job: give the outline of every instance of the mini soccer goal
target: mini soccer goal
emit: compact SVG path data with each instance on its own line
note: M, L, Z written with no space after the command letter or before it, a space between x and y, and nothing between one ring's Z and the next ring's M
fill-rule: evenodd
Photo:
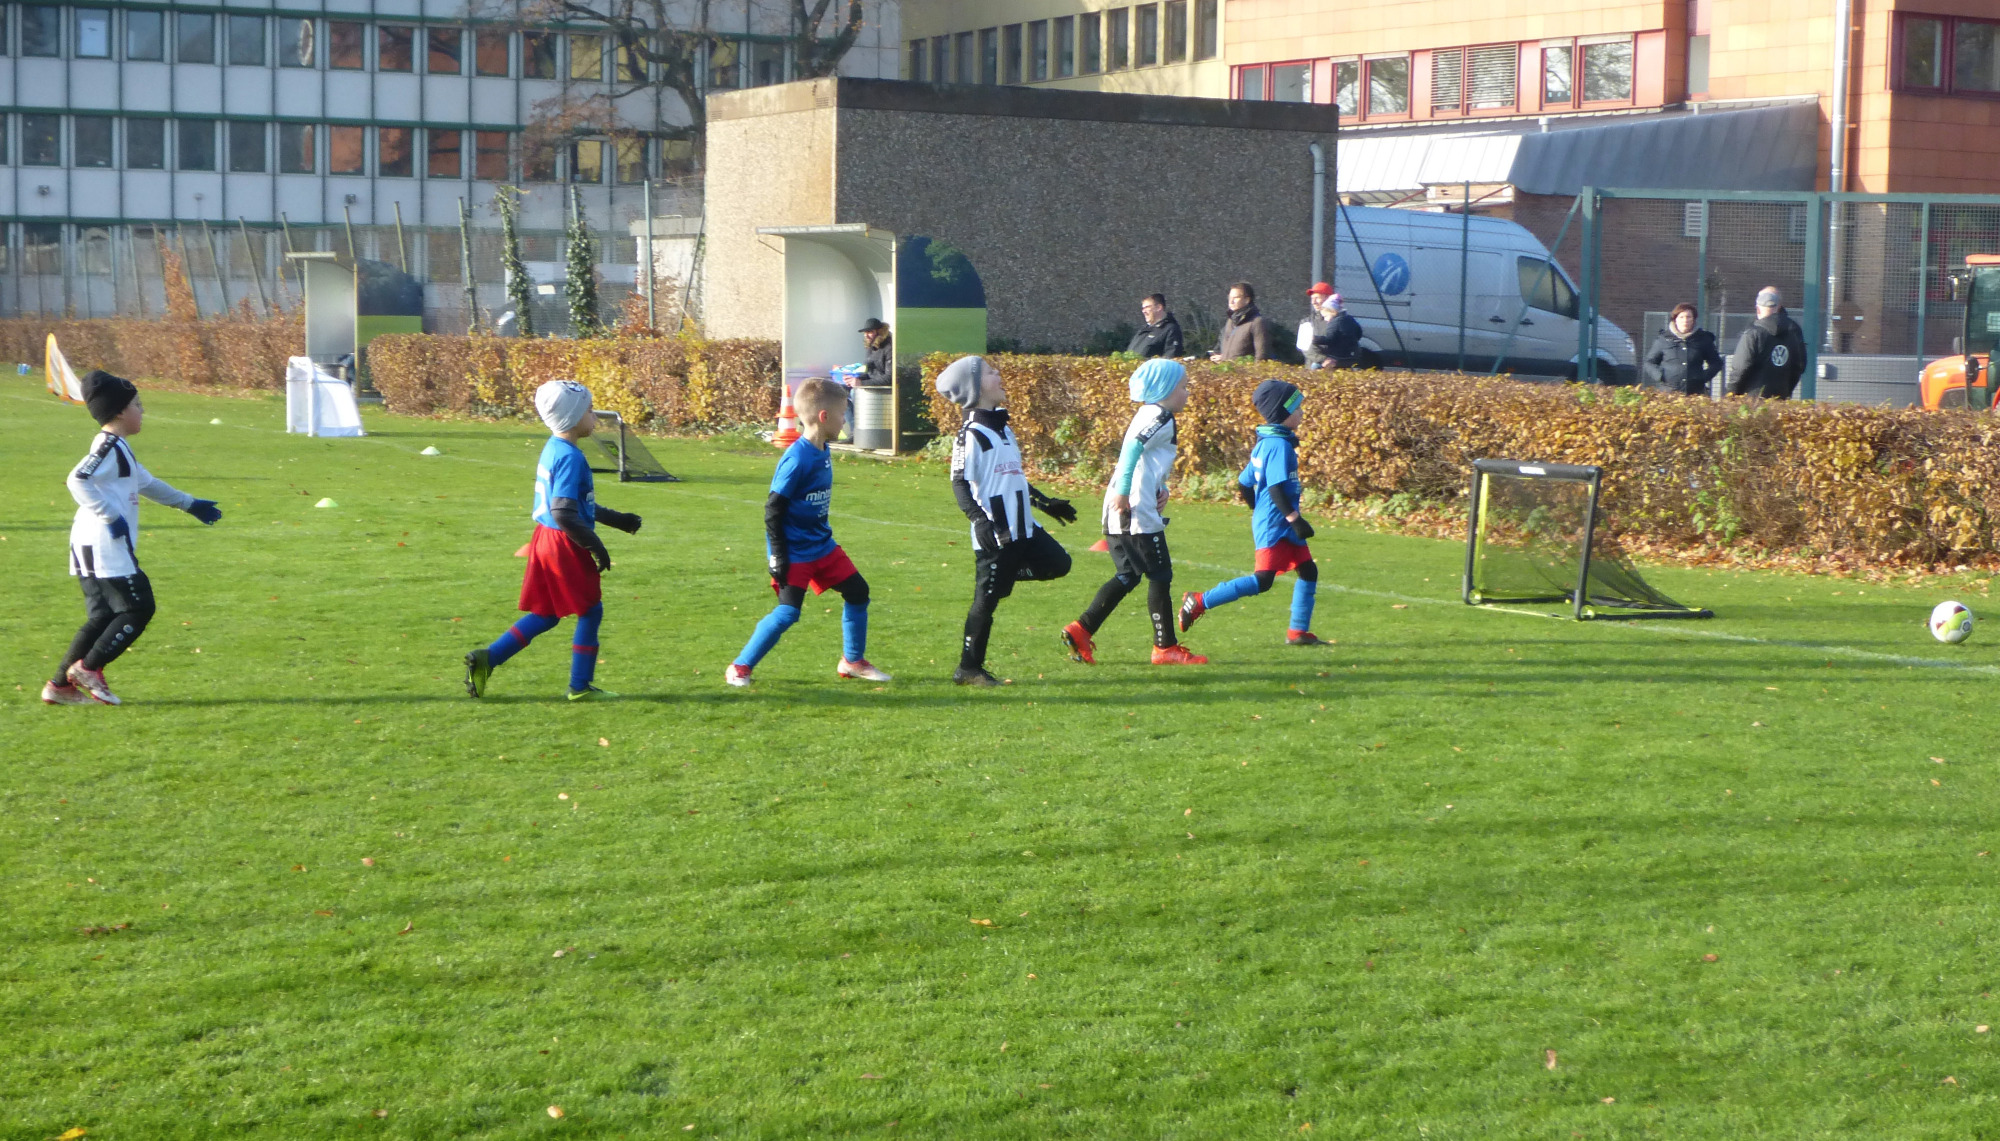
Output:
M1649 585L1609 537L1598 532L1601 467L1482 459L1473 461L1468 542L1463 585L1463 600L1470 605L1563 603L1571 606L1574 618L1708 618L1711 611L1683 606Z
M600 430L589 437L595 443L609 467L591 467L592 472L617 475L619 482L680 482L680 478L668 472L629 428L617 412L605 409L594 409L600 423ZM616 435L602 430L611 424L616 424Z

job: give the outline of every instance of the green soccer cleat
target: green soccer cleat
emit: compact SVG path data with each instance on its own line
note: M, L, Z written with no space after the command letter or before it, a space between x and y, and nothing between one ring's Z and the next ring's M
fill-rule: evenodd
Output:
M567 695L567 700L572 702L613 700L619 698L619 694L602 689L592 684L579 691L570 691Z
M483 697L492 672L488 649L480 648L466 654L464 659L466 668L465 687L469 696L475 698Z

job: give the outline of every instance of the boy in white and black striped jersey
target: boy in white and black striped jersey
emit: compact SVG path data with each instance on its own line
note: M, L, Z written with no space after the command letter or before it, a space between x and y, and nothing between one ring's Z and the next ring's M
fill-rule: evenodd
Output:
M216 503L178 490L152 476L138 461L126 439L142 430L143 408L132 382L95 369L80 381L86 406L101 429L86 456L69 474L67 485L78 506L71 530L69 549L70 574L78 578L87 604L87 619L76 634L54 678L46 683L40 698L48 704L120 704L103 677L103 668L132 646L156 610L149 581L136 562L139 496L179 509L210 525L222 518Z
M1009 426L1000 371L980 356L966 356L945 367L936 380L937 391L966 411L966 419L954 442L951 463L953 490L959 506L971 522L975 561L975 595L966 620L961 660L952 678L956 684L983 687L1001 684L983 667L997 603L1010 594L1017 579L1048 580L1064 577L1072 567L1069 553L1033 519L1029 508L1038 508L1066 526L1079 517L1069 501L1047 497L1027 482L1018 445Z

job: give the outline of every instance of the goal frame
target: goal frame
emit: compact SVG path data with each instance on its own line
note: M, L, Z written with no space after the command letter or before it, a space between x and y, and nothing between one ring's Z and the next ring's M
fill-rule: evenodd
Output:
M621 483L634 482L665 483L682 481L679 477L663 470L659 474L631 472L626 461L628 451L627 442L631 435L628 425L617 412L607 409L593 409L593 413L601 422L608 421L616 424L618 433L616 446L617 458L617 467L591 467L590 471L601 474L615 474Z

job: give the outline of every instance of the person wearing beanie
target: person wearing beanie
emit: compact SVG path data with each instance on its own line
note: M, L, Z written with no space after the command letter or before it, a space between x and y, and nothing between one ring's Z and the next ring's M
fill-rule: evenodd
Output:
M1309 369L1352 368L1358 358L1362 333L1360 325L1345 309L1343 299L1328 283L1315 283L1309 293L1310 317L1298 329L1298 347Z
M1138 366L1130 380L1130 398L1140 406L1127 428L1118 461L1106 491L1101 520L1115 571L1077 620L1065 626L1060 636L1073 661L1094 665L1094 636L1114 609L1144 578L1148 583L1148 608L1153 630L1152 665L1206 664L1207 659L1176 644L1171 586L1172 566L1165 534L1167 520L1161 513L1167 500L1167 484L1177 452L1174 415L1184 407L1189 396L1186 369L1176 361L1155 357Z
M576 616L568 694L570 701L600 700L618 696L593 685L603 613L601 577L613 564L594 528L599 521L632 535L640 530L642 517L603 507L595 501L593 475L578 442L594 433L598 423L587 387L573 381L550 381L537 388L534 401L537 412L552 434L538 458L532 511L536 528L526 549L527 565L518 605L525 615L489 646L472 650L465 655L467 693L474 698L484 697L493 670L505 663L539 635L553 629L564 617Z
M1314 530L1300 513L1301 486L1297 474L1297 444L1294 431L1302 419L1303 394L1294 384L1271 378L1259 384L1252 395L1253 406L1266 423L1258 427L1250 458L1238 480L1238 495L1253 509L1254 573L1220 583L1205 593L1189 592L1183 598L1179 614L1179 627L1184 633L1209 609L1270 590L1278 574L1297 571L1286 641L1290 646L1322 645L1310 629L1316 594L1317 568L1307 544Z
M128 440L142 430L144 408L131 381L94 369L80 381L85 406L100 428L87 454L68 475L67 486L78 506L69 537L69 571L80 582L88 613L54 675L44 686L40 700L51 705L122 704L110 689L102 671L137 641L156 611L150 580L136 561L139 497L185 511L206 525L213 525L222 515L215 501L197 498L156 478L139 463Z
M1772 285L1760 290L1755 299L1756 319L1742 334L1729 360L1729 394L1788 400L1806 369L1807 349L1802 330L1786 311L1780 291Z
M1033 519L1029 508L1037 508L1066 526L1079 517L1069 501L1048 497L1028 483L1019 446L1008 424L1003 381L999 370L981 356L965 356L951 363L935 378L936 391L965 411L965 420L954 440L950 466L954 494L961 510L970 521L974 556L974 598L966 619L961 657L952 681L964 686L989 687L1003 684L985 669L985 658L997 603L1009 596L1017 580L1050 580L1064 577L1072 567L1069 553Z

